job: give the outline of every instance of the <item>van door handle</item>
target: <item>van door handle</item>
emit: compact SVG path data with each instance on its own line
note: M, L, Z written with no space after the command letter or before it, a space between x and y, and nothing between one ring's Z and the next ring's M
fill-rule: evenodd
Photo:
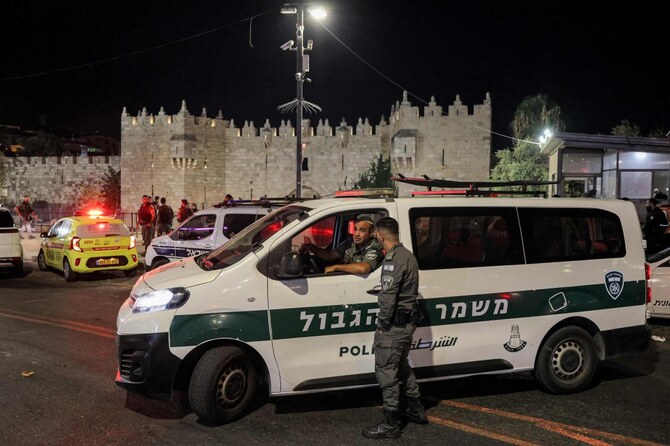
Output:
M210 244L207 244L203 246L206 248L210 248L214 245Z
M380 293L381 289L381 285L376 285L373 289L369 290L366 291L367 294L373 295L377 295Z

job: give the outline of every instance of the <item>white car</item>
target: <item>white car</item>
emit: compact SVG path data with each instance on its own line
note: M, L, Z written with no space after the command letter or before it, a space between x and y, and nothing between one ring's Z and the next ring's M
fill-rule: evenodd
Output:
M197 212L168 234L157 237L153 239L145 254L146 270L154 269L169 262L210 252L222 245L240 231L280 206L268 203L264 204L237 204L233 205L209 208Z
M660 318L670 318L670 247L646 258L650 269L649 274L651 274L651 291L652 293L651 300L648 304L648 308L651 317Z
M23 273L23 250L19 230L15 224L10 211L0 207L0 268L4 268L6 265L10 265L14 274L20 277Z

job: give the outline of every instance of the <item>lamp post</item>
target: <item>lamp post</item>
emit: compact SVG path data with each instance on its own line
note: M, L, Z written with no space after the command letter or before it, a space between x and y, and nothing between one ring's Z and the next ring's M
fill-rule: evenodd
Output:
M296 108L296 190L295 194L297 199L301 199L302 181L302 138L303 116L303 107L310 112L316 110L321 111L321 107L304 100L303 93L303 87L305 80L311 83L310 79L306 78L306 74L309 70L309 56L305 56L305 50L311 50L313 46L312 40L308 40L307 48L303 47L304 21L304 9L305 5L301 3L294 4L285 4L281 10L281 14L296 14L296 41L291 40L280 46L283 51L290 50L296 52L296 71L295 75L296 83L296 99L278 107L279 111L286 112ZM325 9L309 5L308 10L312 16L318 19L325 17Z

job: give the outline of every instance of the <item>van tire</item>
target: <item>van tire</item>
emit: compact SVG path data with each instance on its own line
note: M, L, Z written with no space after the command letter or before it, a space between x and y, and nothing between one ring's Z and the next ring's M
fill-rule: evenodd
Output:
M149 270L153 270L163 265L170 263L169 259L161 258L160 259L154 260Z
M254 397L257 390L258 376L257 370L252 362L240 348L229 346L212 348L204 354L198 362L191 377L189 387L189 400L191 408L196 415L204 420L214 423L224 423L232 421L243 415Z
M66 256L63 260L63 274L66 281L67 282L73 282L77 281L78 277L78 275L76 272L72 271L70 264Z
M567 326L560 329L550 335L543 343L538 353L535 364L535 378L543 388L549 392L557 394L564 394L582 391L589 386L596 372L598 365L598 360L592 336L582 328L575 326Z
M37 259L38 266L40 270L45 271L49 269L47 264L45 255L43 250L40 250Z

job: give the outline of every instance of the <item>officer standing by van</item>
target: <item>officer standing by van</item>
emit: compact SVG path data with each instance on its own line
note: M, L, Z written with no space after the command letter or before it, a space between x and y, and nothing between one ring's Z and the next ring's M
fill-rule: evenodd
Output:
M659 201L653 197L648 199L646 205L647 213L643 230L644 236L647 243L647 255L655 253L661 250L665 247L663 241L664 235L668 227L668 221L664 211L658 207Z
M399 418L400 398L400 380L408 400L405 416L406 421L422 424L427 423L427 415L421 401L420 389L408 361L408 356L416 326L419 321L419 311L417 307L418 283L418 265L415 256L399 242L398 222L394 218L387 217L379 220L376 225L376 237L386 254L382 264L381 289L378 295L379 310L374 338L375 374L382 391L384 412L384 419L381 423L363 429L363 436L373 439L396 438L400 436Z

